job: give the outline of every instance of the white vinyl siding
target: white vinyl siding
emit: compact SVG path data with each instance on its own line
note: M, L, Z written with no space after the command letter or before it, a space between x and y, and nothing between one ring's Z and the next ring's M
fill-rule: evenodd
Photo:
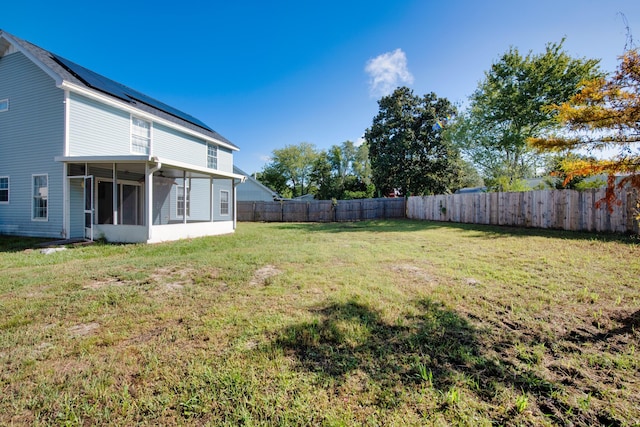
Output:
M224 216L228 216L229 214L229 191L224 190L220 190L220 215Z
M224 147L218 146L217 155L217 162L218 170L225 172L233 172L233 151L229 149Z
M153 132L153 154L161 158L165 158L201 167L206 167L207 163L207 144L205 140L196 138L192 136L160 124L154 123Z
M7 99L0 99L0 112L5 112L9 110L9 100Z
M71 92L69 99L70 104L69 119L69 155L76 156L96 156L129 155L131 151L131 114Z
M151 123L133 116L131 122L131 151L137 153L150 154L151 144Z
M57 87L51 77L20 52L16 51L0 58L0 99L9 99L9 110L0 114L0 175L9 177L9 203L0 203L0 234L58 238L64 235L63 204L63 163L53 161L54 157L64 155L65 96L63 90ZM48 195L46 220L33 220L33 175L47 174Z
M48 200L49 196L48 179L48 175L33 175L33 190L32 219L35 220L46 221L48 218Z
M7 176L0 176L0 204L5 204L9 203L9 177Z

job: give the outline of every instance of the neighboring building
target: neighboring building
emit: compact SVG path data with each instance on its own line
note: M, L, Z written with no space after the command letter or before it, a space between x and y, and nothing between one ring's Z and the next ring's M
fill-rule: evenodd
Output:
M195 118L132 89L108 79L72 62L0 30L0 234L65 238L83 238L122 242L153 242L234 232L235 227L236 185L244 180L244 176L233 172L233 153L238 147Z
M304 201L310 201L315 200L315 198L314 194L312 194L308 193L308 194L303 195L293 198L293 200Z
M241 202L246 201L272 201L280 198L280 196L274 191L267 187L252 176L247 174L236 166L233 167L234 173L247 177L245 183L237 188L237 201Z

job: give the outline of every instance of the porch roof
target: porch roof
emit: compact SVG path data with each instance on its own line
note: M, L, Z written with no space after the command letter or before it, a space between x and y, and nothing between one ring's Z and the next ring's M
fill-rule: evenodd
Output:
M206 177L238 180L242 183L246 180L246 176L234 173L226 172L168 159L155 156L143 155L127 155L125 156L57 156L54 160L59 162L68 163L111 163L122 164L145 163L159 170L164 167L181 170L188 172L191 177Z

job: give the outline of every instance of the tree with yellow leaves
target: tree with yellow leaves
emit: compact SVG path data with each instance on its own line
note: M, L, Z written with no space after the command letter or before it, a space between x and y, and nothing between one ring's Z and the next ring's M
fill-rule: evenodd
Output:
M637 49L630 49L625 52L615 73L607 78L597 78L582 82L582 90L561 105L555 105L550 108L558 112L557 119L564 127L564 133L544 138L529 138L530 145L542 152L564 152L587 151L591 154L612 150L615 154L606 159L595 159L587 160L568 156L561 166L567 181L578 176L589 176L601 174L608 174L606 197L598 203L605 203L610 211L621 202L616 195L616 189L622 189L628 185L640 191L640 149L636 146L640 140L640 54Z

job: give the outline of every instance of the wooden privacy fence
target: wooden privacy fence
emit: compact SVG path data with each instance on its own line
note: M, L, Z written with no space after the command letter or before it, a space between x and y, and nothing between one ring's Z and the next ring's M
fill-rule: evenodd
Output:
M416 219L467 223L562 229L578 231L600 231L625 233L629 232L638 234L639 230L638 223L635 219L638 199L637 192L619 193L623 205L615 207L613 213L609 213L605 204L597 208L595 203L606 195L604 189L580 191L572 190L550 190L508 193L480 193L409 197L407 204L407 218Z
M291 200L267 202L257 201L253 202L247 201L237 201L237 221L291 222L319 222L354 221L376 219L405 218L405 198L380 198L373 199L340 200L335 202L328 200L298 201Z

